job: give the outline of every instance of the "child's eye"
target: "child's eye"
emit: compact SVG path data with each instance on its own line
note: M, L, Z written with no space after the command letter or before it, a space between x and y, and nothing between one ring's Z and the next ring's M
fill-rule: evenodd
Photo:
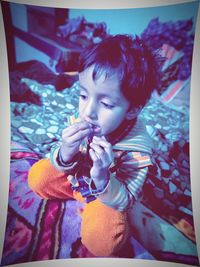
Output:
M87 96L82 94L79 95L79 96L82 100L86 100Z
M105 108L110 109L114 108L114 105L108 104L104 102L101 102L101 103Z

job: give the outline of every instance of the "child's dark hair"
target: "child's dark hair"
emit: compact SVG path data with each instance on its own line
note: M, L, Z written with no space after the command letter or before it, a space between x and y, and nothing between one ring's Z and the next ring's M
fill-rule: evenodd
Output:
M81 72L94 64L93 79L96 80L103 74L107 77L117 74L121 83L122 92L131 104L132 106L136 107L140 106L143 107L149 99L153 90L158 88L161 74L160 67L160 61L159 55L154 52L152 52L138 36L134 37L129 35L117 35L113 36L110 36L99 43L87 48L80 56L79 69L78 71Z

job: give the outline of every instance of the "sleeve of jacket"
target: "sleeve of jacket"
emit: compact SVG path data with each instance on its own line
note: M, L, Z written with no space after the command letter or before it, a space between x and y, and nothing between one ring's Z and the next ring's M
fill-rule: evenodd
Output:
M71 163L64 165L59 162L59 151L61 143L59 142L55 144L52 147L50 155L50 160L52 164L55 168L61 172L68 174L73 174L77 171L79 163L80 161L81 163L81 153L79 152L74 158Z
M98 199L104 204L120 211L122 211L130 207L139 197L142 191L143 185L145 181L147 175L148 167L151 163L150 155L144 153L134 152L127 152L123 157L122 162L121 160L120 166L116 172L111 173L110 181L106 189L102 194L98 195Z

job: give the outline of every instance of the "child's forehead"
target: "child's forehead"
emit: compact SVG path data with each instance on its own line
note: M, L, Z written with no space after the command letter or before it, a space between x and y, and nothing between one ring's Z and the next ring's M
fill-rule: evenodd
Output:
M106 75L102 73L102 75L98 76L97 76L95 80L93 79L92 70L93 69L86 69L86 70L80 73L79 76L79 83L80 89L92 94L97 94L102 96L106 96L110 98L116 99L118 101L123 98L122 90L121 89L121 85L118 76L115 74L112 75L107 77Z
M107 76L105 72L104 74L103 72L99 75L95 77L93 75L93 71L90 69L86 69L86 70L79 74L79 83L85 87L89 86L90 88L90 85L96 86L101 88L108 87L111 89L118 88L120 88L120 83L119 79L116 74L114 74L111 76Z
M118 68L114 69L104 67L100 67L96 68L96 65L93 65L87 68L79 74L79 81L81 75L81 79L86 79L90 78L91 79L95 82L102 83L106 82L109 83L114 81L119 84L120 84L120 77Z

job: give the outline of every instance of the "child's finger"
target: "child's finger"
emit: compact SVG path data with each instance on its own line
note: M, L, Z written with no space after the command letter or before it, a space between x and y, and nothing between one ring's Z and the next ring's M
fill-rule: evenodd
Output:
M104 163L107 158L106 151L101 147L100 146L93 143L90 143L90 146L94 151L99 159L101 159L102 163L103 161Z
M108 142L107 142L105 138L101 139L103 138L99 137L94 136L93 139L92 143L93 141L93 143L98 145L102 147L109 156L109 157L112 161L113 155L112 145Z
M104 151L103 147L100 146L92 142L91 141L90 146L99 156L100 156L104 154L105 153L105 149Z
M99 167L101 163L101 160L100 159L92 148L90 148L89 151L90 156L93 162L93 164Z
M67 137L71 136L80 131L87 130L85 129L90 129L91 131L91 127L90 124L85 121L81 121L81 122L76 123L64 129L62 133L63 136L67 136Z
M98 158L100 159L103 166L111 165L109 164L111 163L113 159L107 151L98 145L97 145L93 143L90 144L90 145L93 150Z
M77 132L73 135L69 136L67 135L63 135L63 140L70 144L70 143L72 144L74 143L82 140L86 137L91 133L91 129L84 129L86 130L82 130L78 132Z
M106 148L111 148L112 147L111 144L106 141L106 139L102 139L101 137L94 136L92 141L94 141L92 142L101 146L105 149Z

